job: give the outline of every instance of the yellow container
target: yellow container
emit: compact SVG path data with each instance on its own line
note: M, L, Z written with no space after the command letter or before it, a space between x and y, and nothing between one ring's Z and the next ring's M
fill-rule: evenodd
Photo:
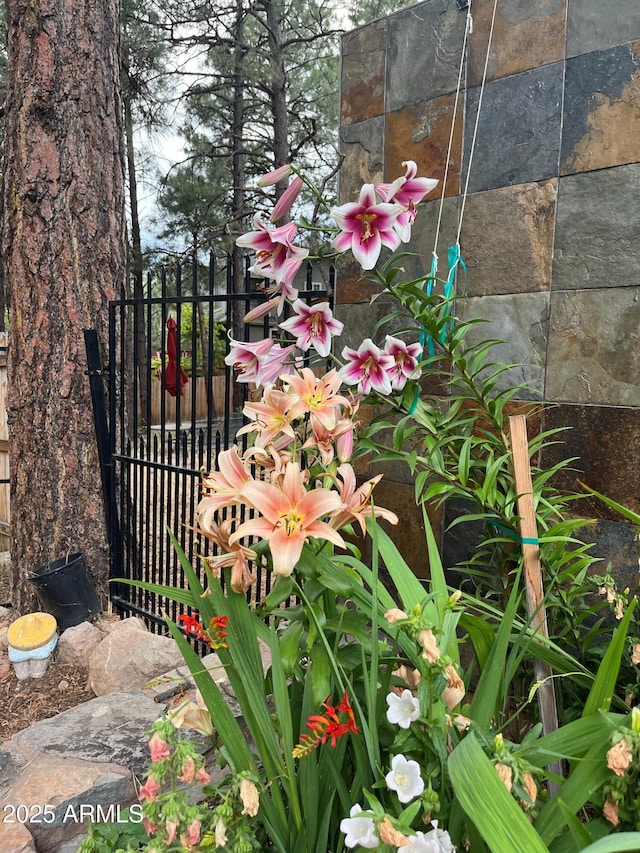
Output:
M57 621L50 613L36 612L21 617L10 625L7 632L7 639L10 646L19 651L28 651L40 648L50 642L57 630Z

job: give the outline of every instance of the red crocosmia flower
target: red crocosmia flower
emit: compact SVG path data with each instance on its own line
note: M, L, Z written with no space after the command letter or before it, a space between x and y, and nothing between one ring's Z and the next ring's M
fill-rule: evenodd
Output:
M293 753L294 758L299 758L306 755L319 745L330 741L332 747L336 746L337 741L347 733L359 734L358 730L355 724L354 714L345 691L341 703L334 707L331 703L329 697L322 707L326 710L324 715L310 715L306 724L312 734L305 734L301 735L299 744L294 748ZM339 714L345 715L346 719L340 719Z
M186 634L195 638L196 639L204 639L206 633L204 627L199 623L195 617L187 614L183 614L178 617L178 621L181 623Z
M228 623L228 617L223 615L213 617L210 622L208 634L210 646L214 649L223 648L227 648L228 644L226 640L227 634L226 627Z

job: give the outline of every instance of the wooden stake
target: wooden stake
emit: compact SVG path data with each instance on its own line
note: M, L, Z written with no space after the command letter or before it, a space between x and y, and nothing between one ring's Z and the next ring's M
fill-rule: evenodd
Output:
M532 627L544 637L548 637L548 632L544 602L544 593L533 492L528 445L526 419L524 415L509 416L509 424L516 491L518 498L518 510L528 613L531 620ZM541 719L544 735L558 729L558 718L556 700L551 667L544 661L536 658L534 664ZM558 775L562 775L562 767L559 761L550 765L550 770Z

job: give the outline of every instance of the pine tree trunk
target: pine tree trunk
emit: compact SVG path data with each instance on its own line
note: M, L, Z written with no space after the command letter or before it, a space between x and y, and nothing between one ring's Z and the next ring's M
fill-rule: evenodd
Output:
M70 552L83 551L100 591L104 596L108 574L108 550L101 484L84 349L83 328L96 328L103 344L106 337L107 305L124 279L126 252L122 124L119 82L119 0L93 0L88 4L70 0L6 0L9 72L6 115L3 240L6 282L10 298L9 368L9 406L14 604L24 610L33 605L32 587L25 578L31 571Z

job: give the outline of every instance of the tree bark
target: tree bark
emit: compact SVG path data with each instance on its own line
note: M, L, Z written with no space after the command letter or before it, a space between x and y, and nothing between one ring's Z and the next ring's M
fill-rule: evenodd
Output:
M9 72L6 117L3 237L5 272L10 301L9 372L9 406L14 604L24 610L33 606L33 591L25 576L42 565L76 551L84 552L100 593L104 596L108 574L108 546L82 329L95 327L104 345L108 304L125 278L126 234L124 211L124 161L119 73L119 0L6 0Z

